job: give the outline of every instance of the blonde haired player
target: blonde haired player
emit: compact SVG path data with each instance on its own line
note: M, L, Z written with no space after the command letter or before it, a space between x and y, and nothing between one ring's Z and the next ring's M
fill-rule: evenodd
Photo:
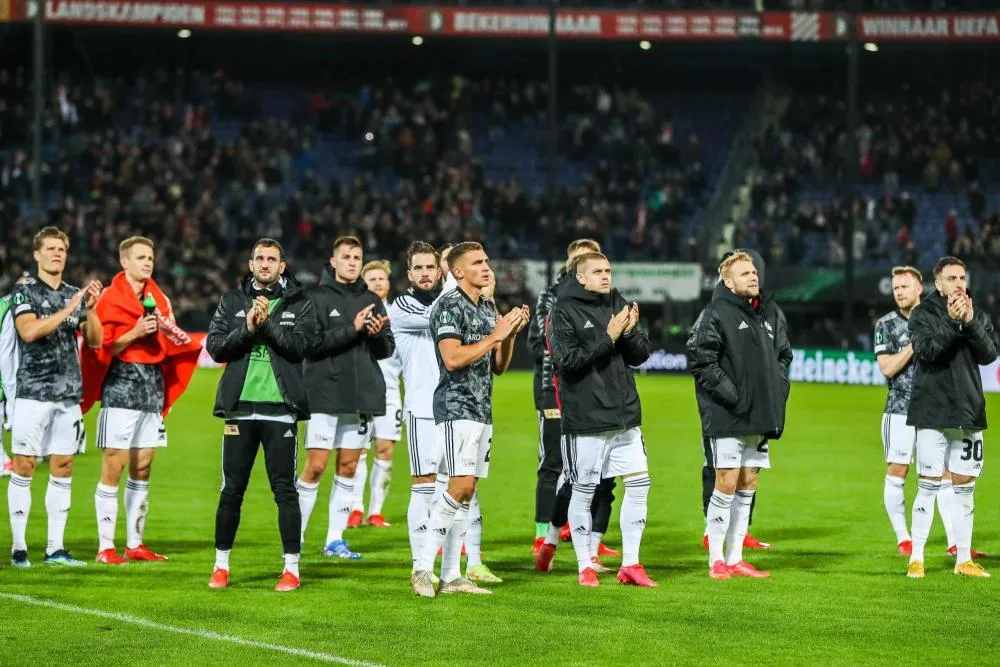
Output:
M366 524L375 527L390 527L382 512L390 484L395 443L400 441L402 433L402 405L400 387L401 364L398 347L390 357L379 360L378 364L385 380L386 396L385 415L373 417L373 433L375 452L370 481L370 499ZM388 297L390 288L391 268L389 262L384 260L373 260L364 265L360 274L370 290L381 299L384 309L388 312L389 308ZM357 527L361 522L364 512L363 498L367 474L367 452L362 451L354 478L355 503L348 521L348 527Z

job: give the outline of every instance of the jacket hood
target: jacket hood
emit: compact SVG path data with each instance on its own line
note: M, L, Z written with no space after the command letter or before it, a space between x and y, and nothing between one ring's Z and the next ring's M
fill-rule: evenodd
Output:
M304 289L300 281L291 272L286 270L279 280L280 281L276 284L280 294L289 297L294 295L300 292ZM252 274L248 272L241 281L240 286L242 291L248 294L251 294L256 291L253 284L254 279Z
M319 285L321 286L331 288L337 291L348 293L359 294L368 291L367 284L360 277L352 283L342 283L337 281L335 273L332 267L328 266L320 278Z
M551 289L553 293L557 298L561 295L565 293L567 289L573 286L578 286L582 289L578 282L575 278L575 274L571 274L564 269L561 269Z
M577 281L575 279L563 283L559 296L564 298L571 299L594 305L606 305L613 304L618 290L612 289L609 294L601 294L588 291Z

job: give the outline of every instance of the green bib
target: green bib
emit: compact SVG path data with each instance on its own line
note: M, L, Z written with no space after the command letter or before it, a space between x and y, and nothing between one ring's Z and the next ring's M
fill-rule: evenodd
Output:
M269 349L266 344L258 343L253 346L249 358L248 369L240 398L240 402L283 404L284 400L272 368ZM281 298L269 301L269 315L273 313Z

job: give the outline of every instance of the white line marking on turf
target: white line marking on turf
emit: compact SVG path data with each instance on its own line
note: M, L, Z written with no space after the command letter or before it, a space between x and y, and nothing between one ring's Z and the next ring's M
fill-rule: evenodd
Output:
M74 605L22 595L0 592L0 599L7 599L25 604L106 619L135 625L154 630L179 634L271 651L326 662L359 667L382 667L377 663L365 662L305 649L258 641L196 628L188 628L168 625L129 615L82 607Z

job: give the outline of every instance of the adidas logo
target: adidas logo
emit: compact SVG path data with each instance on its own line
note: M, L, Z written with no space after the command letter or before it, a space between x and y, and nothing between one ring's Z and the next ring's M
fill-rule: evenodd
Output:
M584 325L583 329L592 328L593 328L593 324L588 320Z
M746 321L742 321L737 330L742 330L750 328L746 322Z
M235 317L239 318L246 317L246 315L245 310L242 310L242 309L237 313L236 313Z
M294 435L291 429L287 430L283 437L287 438L292 437L294 437Z
M417 534L421 534L426 533L428 529L426 525L422 525L417 528L413 531Z
M51 305L48 300L44 300L42 303L42 307L44 308L48 308L52 306Z
M435 532L441 535L447 535L447 529L443 528L439 528L434 531Z
M335 308L331 310L328 316L331 317L339 317L340 315L339 311Z
M926 509L923 507L919 507L915 508L915 510L916 514L917 513L926 515L928 513Z
M101 519L102 524L103 523L113 523L113 519L109 516L107 516Z
M721 516L719 516L712 520L712 523L718 524L722 524L725 522L725 518Z

